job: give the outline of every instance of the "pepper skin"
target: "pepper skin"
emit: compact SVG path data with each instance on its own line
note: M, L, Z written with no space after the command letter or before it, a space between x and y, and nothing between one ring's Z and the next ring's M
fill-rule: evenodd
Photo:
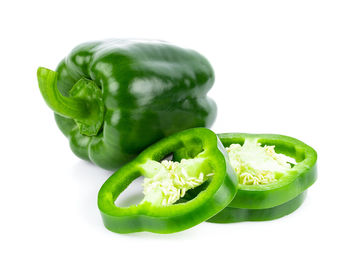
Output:
M238 181L237 177L230 165L227 154L221 143L213 132L208 129L202 128L193 128L175 134L165 138L149 147L136 158L115 172L104 184L101 188L98 195L98 205L106 228L114 232L121 233L127 233L145 231L157 233L172 233L187 229L196 225L208 219L226 207L232 200L236 193ZM178 202L171 205L162 206L154 205L149 202L141 202L140 204L127 207L119 207L115 205L115 201L122 192L137 178L145 175L143 167L149 161L159 161L171 153L175 154L179 150L188 155L194 157L199 155L206 160L207 165L213 173L210 181L208 181L206 187L202 187L198 194L186 202Z
M307 190L298 195L297 197L282 204L274 207L263 209L250 209L227 207L225 208L217 214L208 220L206 222L219 223L231 223L247 221L267 221L277 219L290 214L300 207L304 201L306 196Z
M78 46L58 65L56 72L43 68L38 68L38 79L40 90L45 100L54 112L56 121L60 129L69 140L72 151L80 158L88 160L105 169L115 170L133 158L146 147L162 138L182 130L194 127L209 127L214 122L216 115L216 103L205 95L214 83L214 73L210 64L203 56L192 50L180 48L165 42L157 41L114 40L84 43Z
M238 192L233 200L228 206L233 208L256 209L266 209L281 205L295 198L303 192L315 182L317 178L317 167L316 169L317 154L314 149L302 142L294 138L282 135L268 134L256 134L234 133L226 133L217 135L225 147L228 147L232 144L243 144L245 140L256 141L264 145L274 145L277 153L281 153L295 159L298 164L295 165L281 177L277 181L270 184L262 185L247 185L239 184Z

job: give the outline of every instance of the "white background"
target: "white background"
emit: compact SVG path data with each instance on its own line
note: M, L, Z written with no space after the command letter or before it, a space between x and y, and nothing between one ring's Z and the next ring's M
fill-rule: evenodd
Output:
M349 196L350 192L349 155L349 137L350 33L350 1L260 1L90 1L62 1L1 1L0 9L1 134L1 167L0 197L2 214L0 218L0 261L130 261L134 259L145 261L221 261L316 261L322 259L337 261L349 261ZM163 39L185 47L196 49L208 58L216 71L216 82L210 94L218 104L218 117L212 129L216 132L278 133L296 137L314 147L318 153L319 178L311 188L303 206L293 214L281 219L269 222L250 222L224 225L204 223L184 232L168 235L145 233L122 235L109 232L103 226L96 203L97 191L111 173L78 159L71 152L66 139L57 128L52 113L42 99L37 85L36 72L38 65L54 69L59 61L76 45L85 41L109 38L126 38L130 37Z

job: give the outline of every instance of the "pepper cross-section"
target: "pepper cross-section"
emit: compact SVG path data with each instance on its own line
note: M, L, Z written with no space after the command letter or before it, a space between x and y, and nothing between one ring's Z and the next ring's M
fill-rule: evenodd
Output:
M228 152L230 162L232 166L239 178L238 192L232 202L222 211L210 219L209 222L226 223L245 221L261 221L275 219L289 214L298 208L303 202L306 195L306 191L316 180L317 176L316 165L317 155L314 149L302 142L294 138L281 135L263 134L227 133L218 135L218 136Z
M230 165L227 154L220 141L214 133L208 129L202 128L195 128L183 131L163 139L145 150L136 158L117 171L107 180L99 191L98 204L105 226L113 232L124 233L147 231L158 233L171 233L184 230L194 226L208 219L223 209L231 202L237 191L238 179ZM144 176L144 198L139 204L126 207L119 207L114 203L118 197L134 180L140 176ZM180 152L185 157L178 161L164 160L168 155L176 155Z

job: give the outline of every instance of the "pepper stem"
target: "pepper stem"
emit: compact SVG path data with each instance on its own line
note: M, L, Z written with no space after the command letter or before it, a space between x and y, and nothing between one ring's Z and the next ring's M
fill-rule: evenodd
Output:
M79 127L80 133L89 136L96 135L101 127L103 122L104 111L104 107L102 99L102 91L95 85L93 81L83 78L76 83L71 89L69 97L63 96L57 88L57 80L58 76L57 72L41 67L39 67L37 73L39 88L44 99L47 104L55 113L68 118L74 119Z

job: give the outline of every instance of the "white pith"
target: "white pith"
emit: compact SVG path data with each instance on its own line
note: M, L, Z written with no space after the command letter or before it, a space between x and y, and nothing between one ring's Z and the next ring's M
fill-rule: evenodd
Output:
M283 154L279 154L275 152L275 146L261 146L261 144L255 141L246 140L242 147L240 144L232 144L228 147L226 149L228 153L231 165L239 176L239 183L245 185L264 185L272 183L278 180L277 174L282 174L291 169L293 165L297 164L294 159Z
M183 197L187 191L196 187L204 183L214 173L205 173L200 168L204 160L204 159L199 158L194 159L183 159L179 162L166 160L161 161L160 163L155 161L148 163L153 166L153 172L157 172L151 177L145 177L143 185L145 197L143 201L148 201L155 205L160 205L165 206L173 204Z

